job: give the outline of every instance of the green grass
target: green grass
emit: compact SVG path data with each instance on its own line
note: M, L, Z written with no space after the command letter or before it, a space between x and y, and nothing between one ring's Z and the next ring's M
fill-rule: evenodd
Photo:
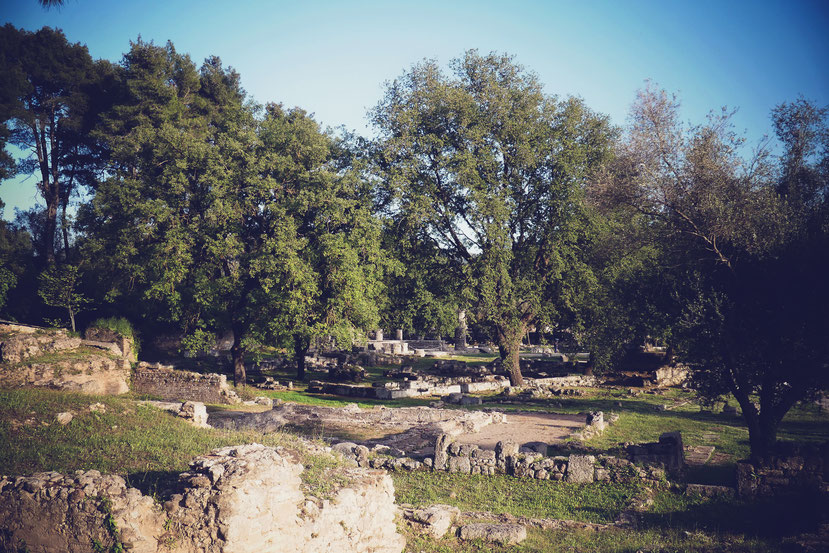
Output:
M504 546L478 541L464 542L454 537L449 536L436 540L411 531L405 532L407 543L405 553L636 553L679 552L698 553L771 553L780 550L774 543L738 535L713 535L665 528L660 530L639 530L617 529L599 532L588 530L551 530L529 529L527 540L514 546Z
M313 493L323 494L333 481L324 474L342 465L336 458L309 454L306 447L296 436L286 433L258 433L196 428L179 418L156 408L135 403L126 397L92 396L39 389L0 390L0 444L0 474L23 475L43 471L71 472L79 469L121 474L127 477L131 484L147 492L154 492L187 468L193 457L206 454L218 447L256 442L271 446L282 446L295 452L307 468L302 477L310 487L320 488ZM55 421L55 415L69 410L76 416L64 427ZM106 406L106 413L89 412L89 406L97 401Z
M607 483L577 484L529 479L518 479L504 475L487 476L454 474L439 472L394 472L393 476L398 502L422 506L439 503L453 505L463 510L472 511L482 510L538 518L551 518L568 519L599 523L613 522L619 514L642 489L634 484L611 484Z

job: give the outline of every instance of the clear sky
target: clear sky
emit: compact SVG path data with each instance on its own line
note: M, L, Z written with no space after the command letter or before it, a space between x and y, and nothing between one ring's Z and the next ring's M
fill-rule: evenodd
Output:
M170 39L180 52L188 52L197 64L209 55L218 55L241 74L243 86L258 102L275 101L312 111L324 126L344 126L370 136L365 112L380 100L384 84L424 57L444 63L470 49L513 53L519 63L536 72L550 94L581 96L592 109L609 115L614 123L623 125L635 92L648 78L682 98L684 119L700 123L708 111L725 106L739 109L735 124L754 143L770 131L769 109L782 102L802 96L829 106L829 0L748 1L706 0L530 1L454 0L406 2L390 0L343 1L189 0L67 0L62 9L43 10L35 0L0 0L0 21L34 31L43 26L62 28L70 41L87 44L93 57L118 61L137 36L163 44ZM29 208L36 200L33 178L26 182L10 181L0 185L0 196L7 204L5 219L13 218L13 207Z

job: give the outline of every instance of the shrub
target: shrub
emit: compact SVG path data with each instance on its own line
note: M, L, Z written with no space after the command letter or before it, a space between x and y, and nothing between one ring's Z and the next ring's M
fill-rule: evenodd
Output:
M110 330L128 338L131 338L134 344L135 353L138 353L140 346L139 334L133 327L129 320L123 317L110 317L108 318L100 318L92 322L89 326L91 328L101 328Z

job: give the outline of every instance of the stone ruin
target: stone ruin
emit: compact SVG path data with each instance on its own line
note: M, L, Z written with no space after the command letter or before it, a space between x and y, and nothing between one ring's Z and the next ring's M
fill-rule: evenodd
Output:
M682 365L665 362L665 350L646 347L641 347L628 351L622 360L617 383L625 386L646 387L662 387L679 386L686 382L690 374L688 368Z
M134 349L131 342L116 335L107 337L117 341L84 340L71 335L64 329L44 328L3 322L0 326L0 387L14 388L32 386L80 392L89 394L118 395L129 391L131 361L134 357ZM42 355L70 353L74 355L59 359L39 360ZM93 335L96 339L102 336Z
M746 460L737 462L737 494L744 498L768 497L782 495L816 495L822 498L824 507L829 507L829 442L819 445L801 445L779 444L777 452L761 464Z
M241 402L240 398L227 382L227 376L214 373L203 374L189 371L177 370L173 366L154 363L139 362L132 373L131 388L136 393L160 397L165 400L180 400L184 399L207 403L236 404Z
M663 433L659 438L659 442L629 445L626 450L633 462L649 464L661 464L668 470L674 472L680 472L685 468L684 455L684 449L681 434L680 432Z
M393 483L385 471L344 467L332 482L344 482L327 497L311 497L300 480L304 468L285 450L255 444L218 449L206 456L194 459L188 472L179 475L178 488L162 505L130 486L118 475L103 475L97 471L76 471L72 476L49 471L28 477L0 477L0 547L44 553L87 553L97 547L106 550L126 550L136 553L238 553L268 551L296 553L327 551L363 553L401 553L406 542L396 531Z
M488 476L496 474L504 474L520 478L562 481L576 483L589 483L598 481L623 482L635 481L658 485L670 470L665 459L646 463L607 455L572 454L568 456L546 456L547 445L543 444L544 453L507 441L499 441L494 450L483 449L474 444L453 442L450 434L442 434L436 438L433 455L416 459L408 456L402 451L394 451L385 446L375 446L370 449L366 446L347 442L336 444L332 449L355 461L359 466L396 471L401 470L410 471L423 470Z

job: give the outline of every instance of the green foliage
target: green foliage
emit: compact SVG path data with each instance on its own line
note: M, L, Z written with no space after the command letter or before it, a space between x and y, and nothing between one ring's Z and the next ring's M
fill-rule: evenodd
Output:
M107 318L100 318L87 325L91 328L101 328L110 330L124 337L131 339L136 353L140 351L140 340L138 332L134 328L131 322L124 317L111 317Z
M39 295L46 305L63 308L67 310L70 319L72 332L76 331L75 322L75 315L83 308L90 303L89 299L77 291L79 280L79 267L71 265L50 265L39 277Z
M417 240L444 251L449 276L474 304L475 317L492 325L508 359L514 384L521 380L517 359L517 347L529 324L578 327L577 306L594 282L581 253L591 239L590 219L579 197L593 169L607 157L612 133L606 119L591 112L579 99L560 100L545 95L536 77L504 55L492 54L484 56L472 51L451 63L452 76L446 76L433 61L421 63L389 85L385 97L371 114L380 133L376 159L394 201L389 204L400 228Z
M378 287L382 258L379 249L379 227L370 214L370 202L363 202L367 184L338 160L334 141L301 109L286 110L274 103L262 109L247 102L236 72L210 57L198 70L188 57L178 54L172 44L162 47L138 41L123 58L125 96L104 119L98 134L113 147L113 176L101 184L81 220L92 236L89 245L92 258L106 252L110 299L136 297L185 330L184 344L191 352L210 348L215 334L230 329L234 331L233 361L237 383L244 381L244 356L264 343L306 347L314 337L332 335L342 344L349 344L356 330L376 324Z
M101 328L110 330L119 334L122 336L135 339L137 334L129 320L123 317L111 317L107 318L99 318L89 324L89 328Z
M112 68L107 61L94 62L85 46L68 42L62 31L45 27L35 32L15 28L8 24L0 29L0 51L5 52L0 61L0 71L4 76L0 94L0 138L19 147L25 153L15 169L20 173L34 175L39 179L37 186L45 205L44 235L38 251L47 264L54 262L58 223L58 211L62 211L61 222L64 250L68 250L70 223L66 211L70 199L80 186L93 186L100 167L102 149L91 133L100 111L104 109L111 96L107 83ZM65 261L69 261L69 251L64 251ZM0 159L0 166L7 165Z
M829 307L829 289L822 284L823 268L829 263L829 222L826 113L805 101L779 107L774 113L778 134L784 145L784 155L776 164L762 148L749 160L741 156L742 139L731 130L729 113L713 116L703 125L687 127L680 124L677 99L649 87L640 92L632 111L631 125L611 167L595 187L599 205L609 206L610 220L630 220L628 235L635 236L621 251L643 261L641 274L650 275L637 284L619 272L608 279L616 289L609 298L616 302L634 299L617 319L630 328L654 329L656 336L670 338L694 373L694 385L701 394L713 399L729 393L736 397L749 427L753 455L760 458L770 453L782 417L796 402L828 384L825 367L829 360L829 319L824 315ZM651 317L651 313L660 311L671 316ZM648 252L658 243L655 256Z

